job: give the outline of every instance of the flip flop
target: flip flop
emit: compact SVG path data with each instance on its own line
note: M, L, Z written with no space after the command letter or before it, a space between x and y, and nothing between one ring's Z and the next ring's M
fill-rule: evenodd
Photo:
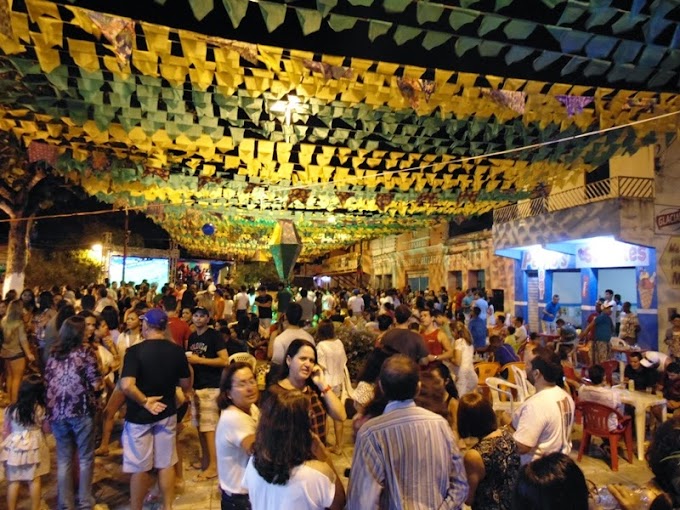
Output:
M212 480L217 478L217 473L211 476L207 476L202 472L193 477L192 482L196 483L200 483Z

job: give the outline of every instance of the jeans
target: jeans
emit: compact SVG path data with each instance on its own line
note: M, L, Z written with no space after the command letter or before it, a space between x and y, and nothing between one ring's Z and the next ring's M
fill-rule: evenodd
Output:
M227 495L224 491L220 491L221 493L221 510L251 510L251 506L248 495L241 495L237 494L233 495Z
M91 510L95 503L92 493L92 486L94 462L94 419L90 415L81 417L52 421L51 426L56 442L58 474L58 510ZM78 497L78 504L76 508L73 483L73 467L74 455L77 451L79 470Z

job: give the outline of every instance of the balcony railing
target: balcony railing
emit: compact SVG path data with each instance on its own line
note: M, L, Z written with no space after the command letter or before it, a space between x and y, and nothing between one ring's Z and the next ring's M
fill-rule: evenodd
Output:
M654 199L654 178L626 177L614 177L546 196L526 200L494 210L493 223L504 223L523 218L536 216L547 213L571 208L595 202L617 198Z

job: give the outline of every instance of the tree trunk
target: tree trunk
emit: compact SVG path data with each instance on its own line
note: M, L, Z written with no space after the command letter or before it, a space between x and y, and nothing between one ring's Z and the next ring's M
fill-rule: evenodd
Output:
M24 288L25 271L28 260L29 249L28 251L29 237L32 224L32 218L28 219L24 219L20 216L16 216L11 219L22 219L19 221L11 221L10 226L8 244L7 265L3 289L3 298L10 289L14 289L20 294Z

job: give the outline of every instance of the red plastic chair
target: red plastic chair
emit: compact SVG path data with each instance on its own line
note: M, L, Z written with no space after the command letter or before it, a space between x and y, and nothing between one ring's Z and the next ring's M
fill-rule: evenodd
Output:
M613 373L619 370L619 362L616 360L608 360L601 363L601 365L605 371L605 379L608 385L613 386Z
M622 437L625 442L628 462L632 464L633 460L633 447L632 424L631 417L623 415L614 409L594 402L581 401L576 404L576 409L582 413L583 419L583 434L577 459L580 462L584 452L589 449L591 436L603 438L608 438L611 451L611 467L613 471L618 471L618 442ZM615 430L611 432L608 428L608 419L611 414L616 414L620 426Z

